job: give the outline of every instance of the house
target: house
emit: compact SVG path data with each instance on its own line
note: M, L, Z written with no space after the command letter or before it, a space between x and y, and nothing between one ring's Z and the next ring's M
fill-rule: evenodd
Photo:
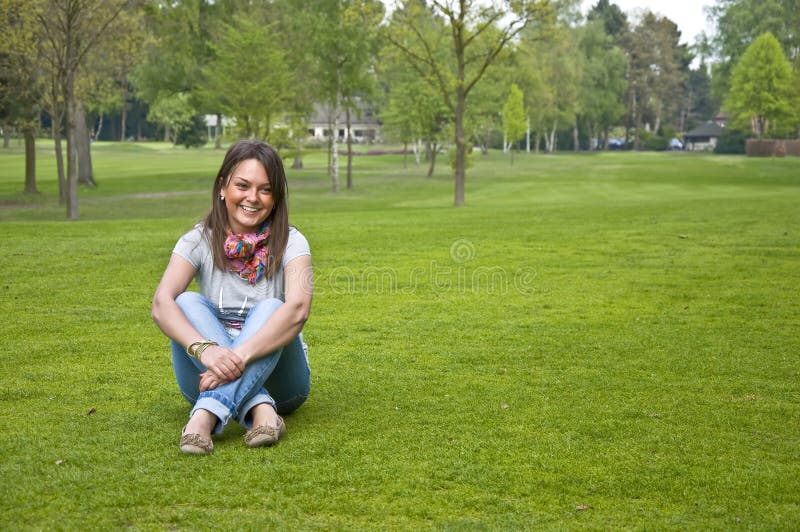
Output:
M713 151L716 146L718 138L724 134L724 127L713 121L709 121L696 128L688 132L684 136L684 149L690 151Z
M361 101L358 104L358 111L351 111L350 120L350 135L355 143L370 143L380 139L380 122L375 118L372 107L368 103ZM308 125L308 135L315 140L327 140L330 136L330 131L333 124L333 119L330 106L315 104L314 111ZM345 110L340 110L338 114L338 139L346 142L347 119Z

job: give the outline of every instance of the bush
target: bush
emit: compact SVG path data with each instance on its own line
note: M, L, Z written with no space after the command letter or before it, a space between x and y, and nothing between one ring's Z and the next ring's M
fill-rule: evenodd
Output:
M201 147L205 145L207 141L207 136L205 121L202 115L197 114L193 116L190 125L180 130L176 136L176 145L182 145L187 148L197 147Z
M726 129L725 134L718 138L717 144L714 149L714 153L719 154L745 154L745 144L747 140L747 133L735 129L729 130Z
M656 151L666 151L669 147L669 138L661 136L647 135L640 138L642 146L645 150Z

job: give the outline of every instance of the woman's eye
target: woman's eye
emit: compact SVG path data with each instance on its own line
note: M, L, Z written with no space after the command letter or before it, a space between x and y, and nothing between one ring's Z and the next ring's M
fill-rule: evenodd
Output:
M271 189L262 189L261 192L263 194L271 194Z
M241 183L236 185L240 190L246 190L248 188L247 185Z

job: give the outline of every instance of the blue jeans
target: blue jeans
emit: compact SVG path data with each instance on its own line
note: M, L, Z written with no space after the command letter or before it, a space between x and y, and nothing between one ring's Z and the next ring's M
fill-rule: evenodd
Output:
M173 366L180 391L193 407L190 416L198 409L205 409L219 418L213 433L220 434L231 417L247 429L252 426L251 408L262 403L270 403L280 415L288 414L300 406L307 398L310 390L310 372L306 349L300 334L286 346L248 364L240 378L209 391L199 393L200 373L207 370L200 361L187 355L185 348L174 341L171 342ZM213 303L197 292L184 292L175 300L189 321L205 339L216 341L219 345L234 348L250 337L264 325L273 312L284 303L278 299L269 299L256 304L248 313L237 336L230 334L221 320L229 318L220 314Z

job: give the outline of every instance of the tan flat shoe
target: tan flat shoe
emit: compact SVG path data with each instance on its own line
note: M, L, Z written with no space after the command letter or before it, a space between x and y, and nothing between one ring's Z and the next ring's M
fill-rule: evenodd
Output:
M277 426L265 425L261 425L253 428L247 431L244 437L246 444L249 448L253 448L272 445L278 442L279 439L285 435L286 429L283 419L278 415L278 422Z
M213 450L213 443L211 439L194 433L187 434L183 431L180 441L180 451L187 454L202 455L212 454ZM183 430L185 431L185 426Z

